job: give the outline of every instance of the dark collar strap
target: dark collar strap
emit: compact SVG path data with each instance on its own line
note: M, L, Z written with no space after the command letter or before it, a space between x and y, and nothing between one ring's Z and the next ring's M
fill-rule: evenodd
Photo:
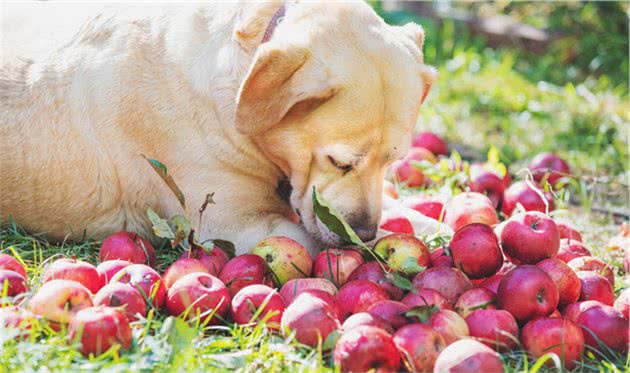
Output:
M284 3L276 12L269 23L262 39L262 43L269 41L272 36L275 29L284 19L285 13L286 8Z

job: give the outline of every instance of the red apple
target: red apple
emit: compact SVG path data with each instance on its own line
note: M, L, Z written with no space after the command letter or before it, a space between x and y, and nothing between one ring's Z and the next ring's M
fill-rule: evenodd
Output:
M525 181L520 181L514 183L505 190L502 205L502 213L510 217L519 203L526 211L538 211L544 213L547 211L547 204L549 211L554 210L555 206L552 195L546 192L539 186L534 184L530 185Z
M581 284L579 279L573 270L565 263L561 260L556 258L550 258L541 261L536 264L536 266L542 269L553 281L558 291L559 297L558 307L562 308L569 304L574 303L579 299L581 287Z
M339 287L345 284L350 274L364 262L360 253L354 250L348 249L327 249L320 252L315 258L314 271L314 277L324 278L329 280Z
M567 239L571 241L577 241L582 242L582 237L579 231L572 226L568 223L560 221L556 221L557 226L560 234L560 239Z
M528 322L522 329L521 336L523 347L532 358L536 359L548 353L555 353L562 361L563 367L570 370L574 368L575 362L580 360L584 347L584 337L582 331L578 325L573 321L560 318L540 318Z
M30 335L30 330L37 317L35 314L27 310L19 308L16 306L9 306L5 305L4 307L0 307L0 330L6 328L10 329L12 328L21 329L20 338L28 338Z
M476 279L484 278L494 274L500 269L503 264L503 255L496 236L492 228L484 224L478 223L473 223L465 226L456 231L450 243L450 250L455 266L467 275L469 278Z
M313 265L313 260L310 254L306 248L296 241L290 238L282 236L273 236L265 239L259 242L251 251L251 253L259 256L266 260L268 266L280 286L284 284L291 279L308 277L311 273Z
M411 222L406 216L402 216L398 211L390 210L385 210L382 214L381 218L381 222L379 228L389 232L400 233L412 235L414 234L414 230L413 226Z
M500 238L502 247L505 254L513 263L535 264L541 260L555 256L558 253L560 242L558 230L553 219L542 213L535 211L530 211L524 213L515 215L508 220L503 227Z
M430 256L431 262L433 267L454 267L453 259L451 255L447 253L445 249L441 247L442 248L438 248L431 252Z
M407 324L411 323L412 319L404 315L411 307L399 301L389 300L382 300L371 305L367 310L367 312L376 317L382 319L392 326L396 330Z
M495 209L499 206L502 201L506 186L503 179L491 170L487 169L481 164L472 164L470 167L470 178L469 185L471 191L487 195Z
M440 310L432 315L428 320L428 324L443 337L446 345L447 346L458 340L469 336L470 334L468 326L464 319L460 315L453 311L449 310Z
M93 305L90 291L84 286L78 282L67 280L52 280L43 284L35 293L29 301L27 306L30 311L35 314L43 317L53 323L67 323L73 318L76 313L85 308L92 307Z
M496 309L496 304L497 302L495 293L483 287L477 287L469 290L460 295L455 305L455 310L464 318L473 311L479 309Z
M359 326L348 331L342 334L337 343L334 350L334 363L336 368L343 372L365 372L373 368L376 372L394 372L399 370L401 357L391 335L384 330L373 326Z
M621 353L627 353L628 349L629 327L628 320L624 318L622 314L613 307L601 304L597 304L592 306L581 312L577 318L577 324L582 327L585 341L586 344L598 350L602 349L599 345L598 340L610 348Z
M360 312L352 315L345 320L342 325L342 330L346 332L356 327L361 326L372 326L380 328L388 332L389 333L393 333L394 330L392 326L384 320L380 318L376 317L371 314L367 312Z
M10 255L6 254L0 254L0 269L9 270L19 273L23 278L27 279L28 277L26 272L24 268L20 262L16 259Z
M379 301L389 299L388 295L383 289L373 282L366 280L355 280L347 283L342 287L339 290L336 297L337 302L341 309L344 318L352 314L365 311L373 304Z
M361 280L368 280L374 282L387 292L390 298L394 300L400 300L403 295L403 290L395 285L387 278L385 273L378 262L374 261L370 261L362 264L353 271L348 278L348 281Z
M132 264L131 262L123 260L109 260L99 264L96 269L100 276L103 284L104 285L108 284L115 275L117 273L122 269Z
M268 269L267 265L264 259L257 255L251 254L244 254L231 259L223 268L218 276L221 281L225 284L229 291L231 296L234 296L238 291L246 286L256 284L263 284L273 287L273 283L272 276Z
M285 302L286 305L290 305L295 298L296 297L303 292L310 289L319 290L329 293L333 298L337 293L337 288L328 280L321 278L299 278L290 280L282 286L279 293Z
M29 289L28 283L24 277L20 273L10 270L0 269L0 296L14 297L20 294L26 293ZM5 286L6 288L6 294L5 291Z
M147 264L151 266L155 266L156 258L155 250L150 243L136 233L124 231L120 231L111 235L104 240L100 249L100 258L101 262L117 259L126 260L136 264Z
M479 342L472 339L462 339L446 347L439 355L435 363L433 372L481 373L503 373L504 370L500 355L487 346Z
M581 301L574 303L570 304L564 308L563 313L563 317L569 320L576 322L580 314L586 310L592 307L599 305L604 305L598 301Z
M121 283L113 283L105 286L98 291L94 297L93 304L97 306L119 307L123 308L126 315L130 321L134 321L138 319L138 315L144 318L147 314L147 306L143 296L137 289L130 285Z
M499 308L507 310L520 322L525 322L537 317L543 317L548 315L554 311L558 304L559 295L553 280L541 269L532 265L523 265L515 268L504 276L499 286L497 294L498 304Z
M498 287L504 275L505 274L500 274L498 273L494 275L487 278L481 282L478 286L478 287L487 289L491 291L496 294L498 290Z
M80 342L80 350L83 355L87 357L91 354L97 356L105 352L115 345L119 345L124 350L128 350L131 346L133 340L132 331L127 318L124 313L117 309L106 307L90 307L77 312L68 327L69 332L68 337L69 341L76 341Z
M415 210L426 216L436 220L441 220L442 212L444 208L444 204L443 200L439 196L423 195L414 195L406 198L402 201L404 206Z
M273 329L279 329L282 316L285 309L285 305L284 301L277 291L265 285L255 284L243 288L235 295L231 302L230 312L234 323L253 326L262 320L266 320L267 326Z
M99 273L93 265L84 261L73 259L59 259L48 265L44 271L43 282L47 282L56 279L62 279L75 281L80 283L83 285L94 294L104 285L103 280Z
M416 323L407 325L399 329L393 336L393 340L399 350L400 350L403 363L408 370L421 372L432 371L436 360L441 351L447 346L442 336L430 326L423 324Z
M298 295L290 305L286 308L281 320L281 329L287 336L295 332L295 339L301 343L313 347L324 342L330 333L337 330L341 327L337 312L334 309L328 302L312 294L313 290L308 290Z
M576 273L581 283L580 295L579 299L580 301L595 300L607 305L612 306L614 302L614 293L613 288L609 281L603 276L591 271L581 271Z
M430 252L424 243L412 235L402 234L390 234L378 240L374 246L373 250L382 258L386 261L387 265L392 269L406 276L415 276L418 272L411 264L426 268L431 265L430 258Z
M475 223L482 223L488 225L494 225L498 223L497 215L493 205L490 199L482 194L474 192L465 192L457 195L450 200L445 209L444 222L456 231L460 228L468 224Z
M211 325L220 324L226 317L229 309L230 299L229 292L221 280L207 273L196 272L188 274L176 281L168 290L166 298L166 308L170 315L178 316L183 315L188 321L197 317L201 317L202 323L207 323Z
M223 268L229 260L228 255L221 249L215 245L212 249L208 251L202 245L193 245L192 249L184 252L179 259L190 258L199 260L206 268L208 273L216 277L218 277Z
M499 351L506 351L514 349L518 344L519 327L514 317L508 312L504 310L488 309L479 309L471 312L465 319L469 329L470 336L491 347Z
M552 185L556 183L561 178L565 176L570 176L570 169L568 164L561 158L555 154L551 153L540 153L533 158L528 167L531 171L533 176L536 181L541 182L544 178Z
M581 256L573 259L566 264L575 272L584 271L592 271L605 277L611 284L614 289L614 272L611 266L610 266L602 260L596 257L590 256Z
M414 292L410 292L402 298L401 302L411 307L434 306L438 307L440 309L452 309L451 303L441 294L437 291L433 289L425 288L426 289L421 289Z
M412 144L412 146L424 148L430 151L436 155L448 155L448 148L446 143L441 137L436 134L432 132L421 132L414 137Z
M129 284L138 290L146 300L151 300L154 307L159 309L164 303L166 288L160 275L155 270L148 266L143 264L133 264L120 270L112 279L109 283L115 283L119 282L125 284Z
M630 288L625 288L619 295L615 301L614 306L626 319L630 319Z
M560 245L559 250L556 257L566 263L570 262L574 258L586 256L591 256L591 252L579 241L566 239L560 239Z
M321 290L311 289L307 289L302 293L307 293L314 297L315 297L327 303L332 310L340 321L340 322L344 319L344 315L342 310L337 301L336 296L332 296L327 292Z
M427 180L421 169L415 165L416 162L425 161L432 163L438 162L437 160L431 152L424 148L412 147L407 155L401 160L397 161L391 166L395 177L399 182L404 183L409 187L421 187L427 183Z
M199 260L191 258L183 258L179 259L169 266L165 272L162 278L164 284L166 288L170 288L178 279L190 273L200 272L204 273L208 273L207 267L202 264Z
M424 288L433 289L437 291L445 297L446 297L450 304L454 304L458 297L464 292L472 288L472 284L465 274L458 269L447 267L440 267L436 268L431 268L424 271L417 275L412 281L414 286L418 291Z

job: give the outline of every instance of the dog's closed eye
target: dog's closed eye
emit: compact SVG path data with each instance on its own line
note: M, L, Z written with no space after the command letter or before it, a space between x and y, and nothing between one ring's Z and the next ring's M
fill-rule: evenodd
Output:
M328 155L328 159L331 163L333 166L342 171L344 175L349 172L353 170L354 165L349 163L343 163L338 161L334 158L332 156Z

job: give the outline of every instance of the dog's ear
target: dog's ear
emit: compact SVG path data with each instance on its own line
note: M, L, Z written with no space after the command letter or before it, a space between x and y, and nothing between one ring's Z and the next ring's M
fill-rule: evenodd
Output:
M421 100L421 104L424 102L433 84L437 77L437 72L433 67L424 65L424 61L423 48L425 36L423 27L415 23L411 22L399 27L403 34L410 38L413 43L419 48L420 56L419 61L420 65L419 74L423 82L423 92Z
M431 88L437 77L437 73L436 69L431 66L425 65L420 66L420 76L423 82L423 91L421 100L421 104L423 104L427 96L431 89Z
M275 46L263 45L258 49L251 67L238 92L237 97L235 121L237 130L243 134L252 135L264 132L282 120L291 109L299 105L307 110L311 110L324 100L332 96L334 90L328 86L324 78L302 71L308 62L310 55L307 49L299 47L280 48Z

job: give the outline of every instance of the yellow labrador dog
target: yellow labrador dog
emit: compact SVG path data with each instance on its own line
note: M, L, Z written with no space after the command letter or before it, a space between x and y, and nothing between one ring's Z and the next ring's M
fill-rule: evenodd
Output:
M10 216L30 231L46 233L51 239L79 238L85 233L97 239L122 228L149 235L150 226L145 213L149 206L165 218L183 212L175 197L141 155L163 161L185 195L191 216L212 191L216 204L209 207L198 229L203 238L217 237L234 241L241 253L268 235L288 235L314 251L319 245L336 245L339 238L324 227L313 213L311 195L314 186L343 216L365 241L375 238L382 208L382 182L387 165L406 154L420 107L434 79L434 70L423 63L423 29L414 23L399 28L387 25L367 4L360 2L287 3L283 2L157 5L3 4L3 65L0 74L0 217L5 223ZM290 192L283 200L279 188Z

